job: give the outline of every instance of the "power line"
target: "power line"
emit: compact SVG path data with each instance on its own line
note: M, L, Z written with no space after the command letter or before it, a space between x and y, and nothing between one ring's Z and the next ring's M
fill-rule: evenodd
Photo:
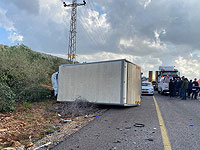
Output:
M101 38L102 42L104 41L105 37L102 35L103 31L101 29L100 26L102 26L100 25L99 18L97 18L95 21L97 22L94 22L98 24L97 28L98 36L100 36L100 38ZM88 3L89 5L87 5L89 9L92 11L95 11L94 8L92 8L92 5L90 3ZM89 8L90 5L90 8ZM88 1L89 2L89 1Z
M100 32L96 33L97 32L93 32L94 31L94 27L93 29L91 26L84 24L85 27L86 25L88 29L92 31L93 33L93 35L94 33L96 37L101 41L103 41L103 38L99 35L101 35ZM82 11L79 11L80 15L83 16L84 16ZM83 22L84 22L82 18L84 17L81 17L82 21ZM88 31L88 33L89 33L89 32Z
M99 20L99 16L97 19L97 22L99 26L100 32L102 34L99 34L103 37L104 41L106 38L104 37L106 37L103 30L102 30L100 21ZM88 4L90 4L86 6L90 6L92 11L95 11L95 6L93 2L94 1L88 0Z
M90 41L94 41L93 42L97 48L98 46L98 42L97 42L95 37L93 37L93 35L89 32L87 32L88 26L86 28L86 25L82 22L84 22L82 18L78 12L78 20L80 23L81 27L84 31L84 34L85 32L87 36Z

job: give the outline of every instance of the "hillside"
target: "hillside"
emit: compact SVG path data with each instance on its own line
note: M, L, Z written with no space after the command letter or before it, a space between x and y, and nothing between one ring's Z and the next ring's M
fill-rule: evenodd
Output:
M20 45L9 47L4 45L0 45L0 149L26 149L28 148L33 149L50 142L50 147L54 146L65 139L66 135L71 135L96 117L97 116L107 109L97 107L84 101L76 101L72 103L59 103L53 98L51 98L51 85L50 80L52 73L58 71L59 64L65 64L69 62L61 58L39 53L31 50L31 49L24 45Z
M57 71L60 64L70 63L66 60L53 56L36 52L24 45L10 46L0 45L0 102L0 112L7 111L13 111L15 108L15 101L30 102L39 101L46 98L46 97L51 94L51 90L41 85L49 85L50 81L51 74Z

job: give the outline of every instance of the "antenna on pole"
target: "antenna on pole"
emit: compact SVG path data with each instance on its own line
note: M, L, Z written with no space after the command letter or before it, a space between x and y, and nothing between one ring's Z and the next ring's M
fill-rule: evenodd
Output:
M71 16L70 24L69 39L68 54L68 60L72 61L73 63L74 64L76 60L76 30L77 14L77 6L81 6L84 5L84 6L86 5L86 1L84 0L83 1L83 3L77 3L77 0L72 0L72 4L65 4L67 3L63 2L64 7L72 7Z

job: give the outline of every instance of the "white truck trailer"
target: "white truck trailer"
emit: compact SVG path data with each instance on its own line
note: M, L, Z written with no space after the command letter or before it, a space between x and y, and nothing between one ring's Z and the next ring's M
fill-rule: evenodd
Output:
M97 62L92 63L78 64L64 64L59 67L58 84L58 94L57 101L63 102L66 101L74 101L81 98L81 99L86 100L93 103L129 106L139 105L141 100L141 67L138 66L124 59L122 60L117 60Z

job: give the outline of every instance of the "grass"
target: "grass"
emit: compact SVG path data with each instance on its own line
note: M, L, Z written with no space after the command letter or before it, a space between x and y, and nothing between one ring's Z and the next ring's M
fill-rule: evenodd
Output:
M27 102L23 102L22 105L25 109L30 109L32 105L31 103Z

